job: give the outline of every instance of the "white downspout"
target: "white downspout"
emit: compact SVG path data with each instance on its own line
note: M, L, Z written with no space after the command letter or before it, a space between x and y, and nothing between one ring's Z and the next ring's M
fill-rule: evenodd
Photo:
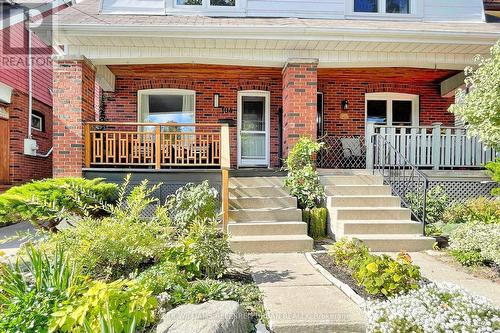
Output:
M31 29L28 28L28 138L31 139L32 137L32 99L33 92L32 71L32 33Z

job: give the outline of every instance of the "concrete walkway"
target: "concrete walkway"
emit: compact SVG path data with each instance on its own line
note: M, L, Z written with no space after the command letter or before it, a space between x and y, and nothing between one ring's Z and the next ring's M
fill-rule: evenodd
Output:
M20 239L16 239L8 241L9 242L2 243L2 241L8 238L16 236L19 233L24 233L29 232L33 234L35 233L35 228L28 223L19 223L3 227L0 227L0 251L5 253L5 258L10 258L14 257L17 252L19 248L25 240Z
M496 305L500 307L500 283L483 278L476 277L458 268L451 264L444 262L435 257L442 254L436 253L434 256L424 252L409 253L413 260L414 264L420 266L422 275L430 280L434 282L449 282L460 286L474 294L486 297Z
M260 289L264 294L264 303L270 322L270 328L274 333L315 332L365 332L365 320L364 315L360 308L311 266L303 254L295 253L286 254L260 254L244 255L245 259L249 265L254 279Z

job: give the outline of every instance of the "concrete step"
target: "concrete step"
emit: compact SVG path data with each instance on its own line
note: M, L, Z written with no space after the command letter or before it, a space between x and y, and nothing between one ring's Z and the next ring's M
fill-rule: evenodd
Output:
M268 186L280 186L280 187L284 186L284 177L231 177L229 180L229 185L232 187L241 187L239 186L245 187Z
M325 185L325 192L327 196L344 195L391 195L391 190L389 186L383 185Z
M324 185L383 185L383 177L376 175L357 175L347 176L341 175L337 176L333 176L320 176L321 183Z
M394 207L341 207L337 208L331 208L329 211L330 217L332 221L345 220L401 220L405 221L411 219L411 212L408 208Z
M282 222L291 221L302 221L302 213L300 209L294 208L287 208L285 209L243 209L229 210L229 219L238 223L241 222L282 221Z
M297 202L296 198L289 196L284 196L282 197L229 197L229 203L230 209L250 209L273 208L297 208Z
M403 221L395 220L397 221L385 220L358 220L354 221L350 220L335 221L339 226L340 238L344 235L369 234L419 234L423 231L421 223L408 220L409 221Z
M229 240L230 246L233 251L237 253L276 253L299 252L308 252L313 250L313 239L305 235L267 235L265 236L232 236Z
M279 186L243 186L233 187L229 186L229 193L231 197L276 197L289 196L289 194L283 187Z
M401 207L401 201L399 197L387 195L367 196L369 195L337 195L327 197L327 206L332 208L337 207Z
M419 235L410 235L406 234L398 235L400 234L384 235L360 234L351 236L347 235L348 238L356 238L361 240L369 247L372 252L398 252L400 251L415 252L427 250L431 250L435 242L435 239L431 237L426 237Z
M247 223L228 223L228 231L230 235L235 236L278 235L307 235L307 224L303 222L249 222Z

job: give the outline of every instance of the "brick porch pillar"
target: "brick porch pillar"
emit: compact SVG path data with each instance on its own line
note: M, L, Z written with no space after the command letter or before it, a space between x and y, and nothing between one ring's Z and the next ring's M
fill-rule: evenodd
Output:
M300 136L308 136L316 139L317 133L317 73L318 59L290 59L286 64L282 71L283 91L283 154L285 158L289 151L297 141Z
M93 121L95 116L94 102L95 88L95 67L86 59L81 59L77 60L60 60L54 62L53 83L53 177L66 177L71 176L78 177L82 176L82 169L84 161L84 145L83 122Z

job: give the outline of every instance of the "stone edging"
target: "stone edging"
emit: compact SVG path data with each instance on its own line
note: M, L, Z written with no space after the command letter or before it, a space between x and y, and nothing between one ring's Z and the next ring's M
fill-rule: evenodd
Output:
M360 307L365 304L366 301L353 290L346 284L336 278L329 272L324 268L312 257L312 253L326 253L326 251L319 251L315 252L309 252L304 254L308 262L318 271L331 283L338 288L350 299Z

